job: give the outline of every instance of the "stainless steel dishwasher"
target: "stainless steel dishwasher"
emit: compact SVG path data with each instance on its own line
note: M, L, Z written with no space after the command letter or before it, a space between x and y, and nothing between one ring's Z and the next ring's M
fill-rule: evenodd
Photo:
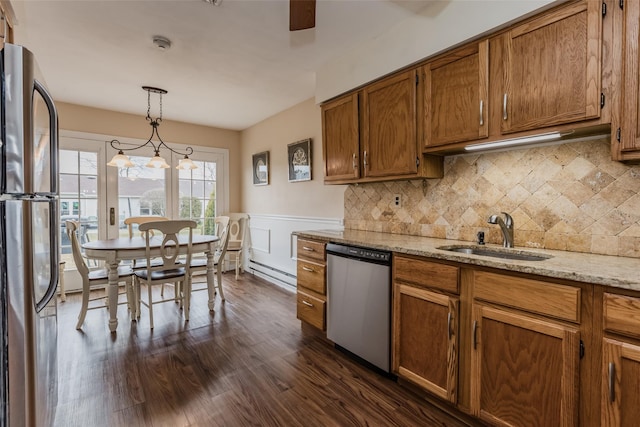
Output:
M336 344L368 362L385 372L390 372L390 325L391 281L391 253L370 249L329 243L326 247L327 257L327 337Z

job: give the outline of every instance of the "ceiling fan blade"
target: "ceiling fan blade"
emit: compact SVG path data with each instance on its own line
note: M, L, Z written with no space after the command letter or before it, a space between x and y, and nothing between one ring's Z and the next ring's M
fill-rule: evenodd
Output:
M294 31L307 29L315 27L316 4L316 0L290 0L290 31Z

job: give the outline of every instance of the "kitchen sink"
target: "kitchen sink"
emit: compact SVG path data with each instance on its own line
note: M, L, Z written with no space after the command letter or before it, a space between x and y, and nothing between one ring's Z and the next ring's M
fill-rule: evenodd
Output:
M543 261L553 257L548 255L537 254L529 252L505 249L491 248L486 248L475 246L444 246L437 249L466 254L482 256L512 260L529 261Z

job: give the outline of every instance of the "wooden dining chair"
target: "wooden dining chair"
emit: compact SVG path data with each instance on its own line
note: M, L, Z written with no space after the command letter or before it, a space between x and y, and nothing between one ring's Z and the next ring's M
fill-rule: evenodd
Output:
M140 224L139 229L143 234L145 241L145 252L146 268L135 270L135 296L138 307L142 304L148 307L149 313L150 328L154 329L153 305L158 303L179 301L184 313L185 321L189 321L191 264L193 230L197 225L195 221L187 220L166 220L164 221L151 221ZM174 298L168 299L162 298L154 302L152 289L154 285L172 283L174 287ZM156 256L151 254L152 239L161 239L159 259L162 261L158 266L151 262ZM186 230L188 238L186 250L177 250L180 234ZM148 298L147 302L141 299L140 284L146 284L148 291ZM179 255L186 255L185 263L180 263ZM163 236L153 236L154 231L160 232ZM139 307L137 311L139 317L140 312Z
M156 221L166 221L170 219L163 216L132 216L134 217L129 217L124 220L124 224L128 227L129 238L134 238L134 227L143 224L147 222Z
M79 273L82 279L82 303L76 329L81 329L84 322L87 311L100 308L107 308L107 304L96 305L91 307L89 305L92 301L104 300L106 301L108 293L104 296L91 298L90 295L91 289L100 286L105 287L108 283L108 270L104 269L94 270L90 270L81 251L80 243L78 237L79 221L66 220L65 223L67 235L71 244L73 258ZM128 266L122 266L118 268L118 280L125 283L125 292L118 293L118 297L124 294L127 296L127 301L117 304L127 304L130 311L133 311L132 316L135 317L135 310L136 304L133 292L132 269Z
M215 218L215 226L216 234L219 238L214 256L214 267L216 271L216 277L215 284L211 283L207 283L207 289L213 287L211 294L217 289L223 302L225 299L222 284L223 261L226 255L229 239L230 218L227 216L219 216ZM191 265L191 274L204 271L205 273L207 269L207 258L197 258L192 260ZM211 300L209 304L213 304Z
M244 241L249 218L249 214L239 213L231 213L227 215L230 217L227 253L229 258L234 257L235 276L235 279L238 280L239 271L243 271L244 253ZM224 262L227 262L227 257L224 257ZM225 266L223 263L223 271Z

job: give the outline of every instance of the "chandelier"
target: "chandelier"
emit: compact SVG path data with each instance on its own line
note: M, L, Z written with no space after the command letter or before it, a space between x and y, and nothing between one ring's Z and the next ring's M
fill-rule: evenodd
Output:
M198 168L189 157L193 152L192 147L187 147L184 153L173 149L163 142L158 132L158 128L162 120L162 95L167 94L167 90L143 85L142 89L148 92L148 106L146 119L152 127L152 132L147 142L135 147L129 148L116 147L122 144L116 139L109 141L111 147L119 151L106 165L122 168L128 168L136 165L123 152L136 150L144 147L148 145L152 146L155 154L145 166L152 168L168 168L170 167L164 158L160 156L160 148L163 147L176 154L177 154L185 157L179 160L179 165L175 168L185 170ZM159 94L159 116L153 120L150 113L151 107L151 93ZM152 141L154 134L159 142L155 143Z

